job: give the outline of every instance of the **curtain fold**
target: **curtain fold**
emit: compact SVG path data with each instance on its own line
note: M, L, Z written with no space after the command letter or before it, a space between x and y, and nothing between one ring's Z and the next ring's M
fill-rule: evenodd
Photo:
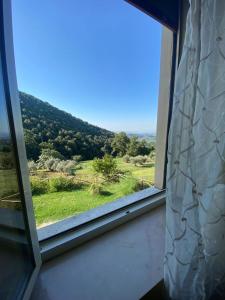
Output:
M176 75L172 118L169 136L168 155L167 184L166 240L164 275L165 284L170 298L178 300L206 300L216 294L219 300L219 295L225 295L225 145L225 1L215 0L190 0L190 6L187 18L185 39L180 64Z

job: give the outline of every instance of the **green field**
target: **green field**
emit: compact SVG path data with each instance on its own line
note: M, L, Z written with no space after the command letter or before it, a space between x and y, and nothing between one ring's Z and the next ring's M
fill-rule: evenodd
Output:
M90 187L87 183L79 189L73 191L48 193L37 196L33 196L33 200L35 212L37 226L41 227L65 218L69 216L76 215L98 206L102 205L137 191L137 180L140 182L148 183L148 185L152 185L154 181L154 165L150 164L143 166L135 166L130 163L126 163L121 159L117 159L119 169L126 171L126 175L118 182L114 183L108 183L104 185L104 192L99 195L92 195L90 192ZM92 161L80 162L80 167L76 172L75 177L84 182L92 182L97 177L92 168ZM48 172L48 176L56 176Z

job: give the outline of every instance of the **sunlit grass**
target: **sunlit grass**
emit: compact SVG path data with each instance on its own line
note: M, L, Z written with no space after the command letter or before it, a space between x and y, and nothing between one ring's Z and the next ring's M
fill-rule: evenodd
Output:
M33 196L33 200L35 211L36 222L38 227L61 220L67 217L79 214L96 207L115 200L129 194L135 193L136 184L137 180L143 180L153 184L154 180L154 166L135 166L129 163L122 162L122 159L117 159L118 166L122 171L127 171L127 175L117 183L108 183L103 186L103 194L93 195L90 192L90 185L85 185L81 188L73 191L49 193L37 196ZM92 168L92 161L81 162L81 168L76 173L76 178L80 178L81 181L91 182L96 176Z

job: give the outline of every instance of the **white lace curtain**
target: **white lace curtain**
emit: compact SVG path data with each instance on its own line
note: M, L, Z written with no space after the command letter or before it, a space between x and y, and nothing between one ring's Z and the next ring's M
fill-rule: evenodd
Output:
M217 299L225 299L225 149L225 0L190 0L190 6L187 19L185 39L181 60L176 77L172 119L169 137L168 158L167 191L166 244L164 277L167 290L171 299L182 300L190 300Z

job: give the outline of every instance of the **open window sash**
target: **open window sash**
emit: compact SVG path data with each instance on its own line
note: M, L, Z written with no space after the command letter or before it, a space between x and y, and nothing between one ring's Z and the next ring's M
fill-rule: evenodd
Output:
M41 260L39 246L34 218L28 171L22 123L15 68L13 48L12 27L11 4L9 0L0 0L0 270L0 299L29 299L30 295L41 265Z

